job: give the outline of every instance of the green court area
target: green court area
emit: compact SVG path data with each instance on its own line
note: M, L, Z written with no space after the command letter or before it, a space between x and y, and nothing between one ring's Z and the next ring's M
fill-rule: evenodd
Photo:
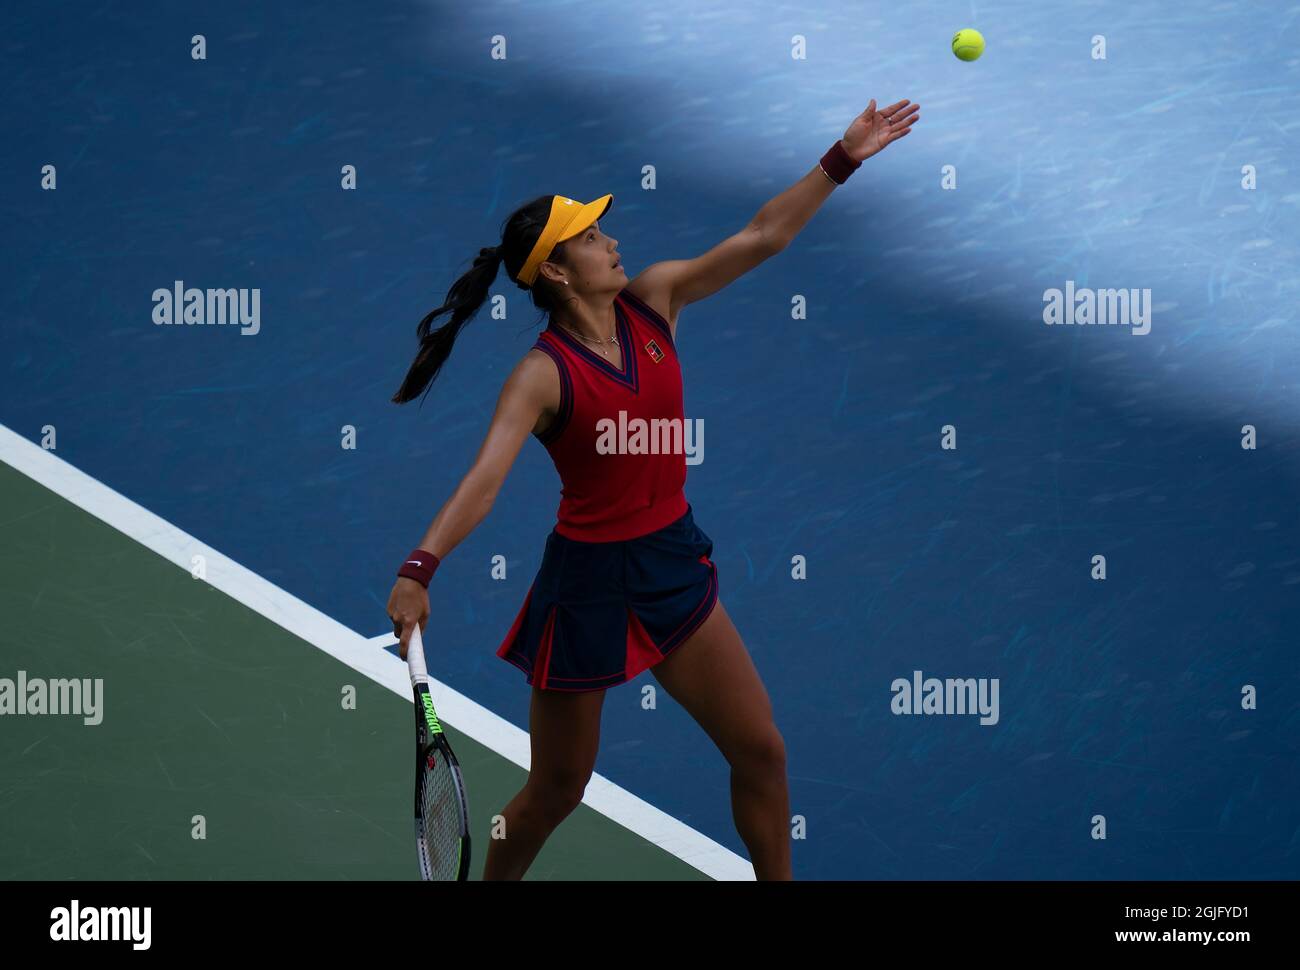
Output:
M11 468L0 462L0 678L102 680L102 722L92 725L76 714L4 714L0 727L0 879L417 879L412 823L413 723L411 703ZM704 879L702 872L584 804L551 836L526 878L543 880ZM466 775L472 817L473 879L480 878L493 816L525 782L523 769L450 725L447 731ZM355 688L355 709L344 708L347 687ZM193 837L201 815L205 838Z

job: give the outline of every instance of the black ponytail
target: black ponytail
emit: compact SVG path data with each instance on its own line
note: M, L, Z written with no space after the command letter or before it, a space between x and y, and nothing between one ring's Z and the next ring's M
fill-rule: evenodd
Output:
M478 311L486 300L490 286L497 276L502 259L499 248L483 248L480 252L471 269L459 278L448 291L444 304L426 315L419 323L416 331L420 341L420 348L400 387L392 399L396 403L406 403L427 390L442 368L461 329ZM431 328L436 317L450 311L451 319L436 330Z
M553 196L547 195L533 200L515 211L505 223L502 245L481 249L471 268L452 285L443 304L425 316L416 327L420 345L416 356L392 401L401 404L427 393L448 357L457 336L465 324L476 315L485 300L503 262L511 279L529 293L535 308L548 312L554 309L554 298L549 287L539 278L533 287L524 286L515 279L544 228L550 213ZM555 247L547 261L564 263L562 243ZM436 330L431 328L435 317L450 312L452 318Z

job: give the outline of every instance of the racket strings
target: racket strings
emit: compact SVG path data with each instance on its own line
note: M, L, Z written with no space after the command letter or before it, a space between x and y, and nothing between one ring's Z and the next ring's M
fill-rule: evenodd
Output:
M421 791L421 832L427 857L427 866L433 880L456 880L459 870L462 826L459 793L450 766L439 756L437 766L425 771Z

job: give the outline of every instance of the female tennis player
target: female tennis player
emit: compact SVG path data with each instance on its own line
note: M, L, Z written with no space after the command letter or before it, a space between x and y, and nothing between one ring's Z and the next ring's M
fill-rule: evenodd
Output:
M629 282L615 240L599 224L613 200L610 194L585 204L559 195L536 198L506 219L500 246L482 249L472 268L450 288L445 304L422 318L418 353L393 401L404 403L426 392L448 357L459 330L478 312L503 262L509 276L549 318L547 326L504 383L485 439L472 466L400 569L387 606L404 659L413 623L424 627L429 614L427 586L438 564L486 517L526 437L531 433L547 448L562 481L561 504L537 574L497 654L524 672L532 689L530 712L531 768L527 782L504 810L506 837L489 841L484 879L521 879L551 832L579 805L595 764L604 692L648 670L714 741L730 765L733 815L758 879L791 879L790 822L784 748L764 685L719 597L712 542L696 523L683 491L687 468L679 434L665 439L675 448L609 449L608 426L684 427L682 378L674 341L681 309L720 290L788 245L832 192L866 159L909 132L920 107L904 100L878 111L874 100L800 182L764 204L747 227L696 258L654 263ZM432 320L449 311L451 318L435 331Z

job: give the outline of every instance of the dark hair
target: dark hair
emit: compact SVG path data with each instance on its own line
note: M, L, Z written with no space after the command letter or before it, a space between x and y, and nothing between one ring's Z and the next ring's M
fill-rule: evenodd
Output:
M405 403L428 391L450 353L454 342L462 327L476 315L484 302L503 262L509 277L530 295L533 305L543 312L552 312L558 304L552 287L539 276L532 288L519 283L516 277L546 225L552 206L553 195L545 195L530 201L513 212L503 226L500 246L481 249L472 266L450 287L443 305L427 314L419 323L416 330L420 343L416 356L392 401L396 403ZM559 243L546 260L563 264L565 260L564 243ZM431 328L435 318L444 313L451 313L450 319L436 330Z

